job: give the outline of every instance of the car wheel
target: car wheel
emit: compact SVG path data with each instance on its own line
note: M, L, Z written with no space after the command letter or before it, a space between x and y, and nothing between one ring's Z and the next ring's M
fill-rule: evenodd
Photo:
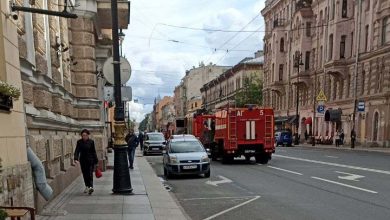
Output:
M210 178L211 170L209 169L210 170L206 173L204 175L205 178Z
M144 150L143 152L143 156L147 156L147 152Z

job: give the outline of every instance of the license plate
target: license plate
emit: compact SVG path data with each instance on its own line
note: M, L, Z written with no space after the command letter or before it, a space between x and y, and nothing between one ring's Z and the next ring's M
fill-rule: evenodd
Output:
M245 153L255 153L255 150L245 150Z
M283 142L283 144L287 144L287 142Z
M159 150L159 148L153 148L153 150Z
M188 166L183 166L183 169L196 169L197 167L197 165L186 165Z

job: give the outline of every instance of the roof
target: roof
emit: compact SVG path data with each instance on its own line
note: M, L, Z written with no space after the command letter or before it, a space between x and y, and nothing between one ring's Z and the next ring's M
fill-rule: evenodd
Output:
M261 57L253 58L246 59L248 58L246 58L242 61L239 63L252 64L263 64L264 62L264 56L259 56Z

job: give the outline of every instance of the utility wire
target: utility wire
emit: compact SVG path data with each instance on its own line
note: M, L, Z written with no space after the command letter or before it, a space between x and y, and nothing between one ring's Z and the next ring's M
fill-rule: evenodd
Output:
M238 32L235 34L230 38L222 44L217 48L222 48L233 39L239 34L242 32ZM240 31L242 31L254 21L260 16L260 13L259 13L249 21L245 26L240 29ZM213 55L214 55L215 51L214 50L207 60L206 64L207 62L208 64L210 60Z

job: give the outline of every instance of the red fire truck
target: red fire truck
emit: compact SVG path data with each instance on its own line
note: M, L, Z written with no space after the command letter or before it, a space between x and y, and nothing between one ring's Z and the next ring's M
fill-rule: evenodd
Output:
M218 111L213 115L196 114L187 119L187 123L188 133L197 137L205 147L210 149L211 156L213 160L221 157L223 162L227 163L232 161L236 157L244 156L248 161L253 155L258 163L266 164L271 158L272 153L275 151L274 142L274 116L273 109L267 108L260 108L252 106L248 106L248 108L233 108L227 107Z
M222 157L222 161L226 163L233 161L235 157L245 156L245 157L248 162L253 155L257 163L266 164L271 158L272 153L275 151L274 142L274 116L273 109L269 108L262 108L251 106L247 108L229 108L229 107L220 110L215 113L215 129L214 144L211 148L211 156L214 161L219 157Z

